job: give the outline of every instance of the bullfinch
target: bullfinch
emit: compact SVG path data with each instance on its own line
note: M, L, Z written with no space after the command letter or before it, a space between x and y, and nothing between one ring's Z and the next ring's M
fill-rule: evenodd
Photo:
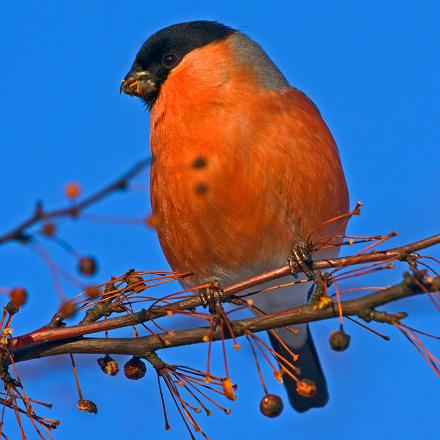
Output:
M144 42L121 86L121 91L141 98L150 111L150 145L153 158L151 169L151 204L159 241L172 270L193 273L183 281L188 288L216 280L224 287L246 278L285 265L294 243L319 242L328 243L328 238L344 234L344 225L337 221L328 221L348 212L348 192L336 144L316 106L305 94L290 85L285 77L260 46L240 31L213 21L195 21L172 25L157 32ZM284 328L277 330L277 334L290 349L299 356L296 364L301 372L301 377L313 380L318 388L316 394L310 399L297 394L295 381L284 373L283 380L292 406L299 412L326 405L329 391L307 324L297 325L295 333ZM255 294L254 304L266 313L274 313L307 303L310 283L302 283ZM312 254L313 258L332 258L338 253L337 246L327 246ZM283 356L292 357L277 339L271 335L272 346ZM260 288L288 283L291 279L273 281Z

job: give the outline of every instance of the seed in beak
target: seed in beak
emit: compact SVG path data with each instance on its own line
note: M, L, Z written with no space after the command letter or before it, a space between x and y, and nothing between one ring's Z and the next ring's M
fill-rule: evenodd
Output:
M140 96L142 93L142 88L139 82L138 78L134 78L133 77L126 79L122 80L120 88L120 93L125 93L131 96Z

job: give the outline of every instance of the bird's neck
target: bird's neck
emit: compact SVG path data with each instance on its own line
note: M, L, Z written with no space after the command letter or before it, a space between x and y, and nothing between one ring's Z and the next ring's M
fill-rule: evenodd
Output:
M188 54L176 69L172 71L163 85L159 96L151 111L151 118L152 124L161 119L166 115L178 121L180 117L192 117L201 116L214 109L223 109L229 106L236 106L238 100L243 100L254 96L260 92L257 85L256 71L237 62L232 45L229 41L220 41L195 50Z

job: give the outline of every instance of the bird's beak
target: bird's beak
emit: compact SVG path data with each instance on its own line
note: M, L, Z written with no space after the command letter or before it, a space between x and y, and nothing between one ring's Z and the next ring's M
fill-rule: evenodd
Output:
M157 85L156 76L147 71L143 71L139 72L130 71L121 82L120 91L121 95L123 93L133 96L141 97L149 94L157 89Z

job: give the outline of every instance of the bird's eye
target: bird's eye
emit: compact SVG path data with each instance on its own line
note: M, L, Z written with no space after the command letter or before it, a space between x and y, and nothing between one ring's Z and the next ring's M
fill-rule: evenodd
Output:
M162 59L162 65L167 68L169 68L174 67L177 63L179 59L177 55L173 53L168 53L167 55L166 53Z

